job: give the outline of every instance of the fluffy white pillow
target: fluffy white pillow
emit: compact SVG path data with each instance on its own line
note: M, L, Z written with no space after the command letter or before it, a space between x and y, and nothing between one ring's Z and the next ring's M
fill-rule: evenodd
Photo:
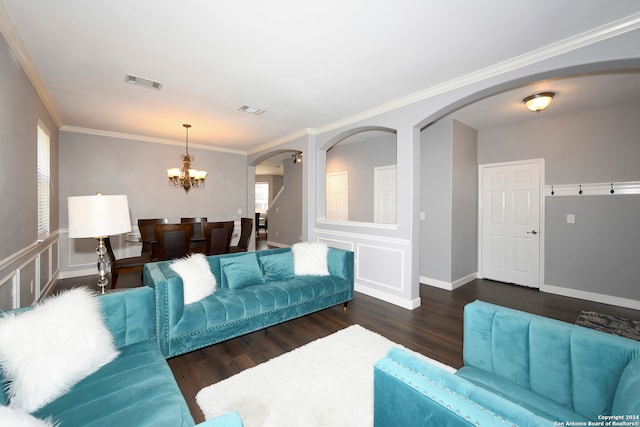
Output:
M173 262L169 267L180 275L183 281L184 297L184 305L199 301L214 292L217 284L216 279L211 270L208 262L204 254L196 253Z
M115 359L119 353L115 347L112 335L105 325L99 302L92 291L86 288L76 288L46 299L31 310L19 314L11 313L0 320L0 364L4 378L8 380L7 395L11 406L27 412L33 412L64 394L79 381Z
M8 407L0 405L0 425L14 427L53 427L56 425L47 420L43 420L35 417L27 413Z
M303 242L294 244L292 247L294 262L294 272L296 276L307 275L314 275L325 276L330 275L328 268L328 263L327 259L328 249L327 245L322 243Z

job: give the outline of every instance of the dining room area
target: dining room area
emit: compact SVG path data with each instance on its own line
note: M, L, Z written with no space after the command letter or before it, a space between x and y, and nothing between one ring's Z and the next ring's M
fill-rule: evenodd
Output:
M145 264L149 262L163 261L182 258L194 253L201 253L207 256L248 251L251 234L253 230L253 218L241 218L238 231L234 220L208 222L208 217L181 217L179 222L171 222L166 218L141 218L137 220L137 230L125 235L124 239L127 244L139 245L140 249L140 255L117 258L109 237L105 239L111 275L110 285L111 289L116 289L118 285L118 280L121 274L138 272L141 276Z

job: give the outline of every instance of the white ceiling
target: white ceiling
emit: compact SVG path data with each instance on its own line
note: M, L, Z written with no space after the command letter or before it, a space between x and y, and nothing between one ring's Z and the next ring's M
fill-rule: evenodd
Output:
M103 2L80 0L0 0L0 28L63 130L123 134L173 141L184 141L183 123L191 123L190 144L247 152L267 143L286 139L312 128L319 128L471 74L587 33L630 24L638 26L640 3L636 0L589 0L571 1L453 0L445 2L422 0L335 0L304 2L297 0L184 1L156 0L112 0ZM478 128L499 124L500 120L525 119L534 114L522 109L521 99L539 86L559 92L548 113L589 106L595 101L584 99L585 87L605 89L609 104L639 96L638 74L621 76L599 76L597 85L585 78L549 82L505 93L484 101L491 104L456 112L461 121ZM161 91L125 84L126 73L163 83ZM237 111L244 104L267 110L259 116Z

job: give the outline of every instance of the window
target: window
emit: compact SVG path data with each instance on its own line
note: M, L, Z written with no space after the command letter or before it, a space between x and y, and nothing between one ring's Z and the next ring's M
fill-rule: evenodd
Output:
M268 209L269 197L269 182L256 182L255 185L255 211L261 213L266 213Z
M38 200L37 207L37 226L38 240L41 241L49 234L50 228L49 220L50 214L50 134L46 127L39 121L37 131L37 196Z

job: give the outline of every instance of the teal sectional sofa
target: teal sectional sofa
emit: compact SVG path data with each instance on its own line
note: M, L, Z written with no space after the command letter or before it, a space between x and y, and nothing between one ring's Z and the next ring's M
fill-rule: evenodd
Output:
M170 268L172 260L146 264L144 270L143 283L156 291L156 319L159 344L164 355L168 358L182 354L336 305L352 300L354 295L353 252L332 248L328 249L327 262L330 276L293 276L293 258L291 248L279 248L254 252L227 254L206 257L218 285L214 293L197 302L185 305L183 297L183 282L180 276ZM246 272L251 268L231 269L229 264L242 265L246 261L252 261L257 256L259 271L252 275Z
M392 349L374 368L374 418L376 427L405 425L418 426L491 426L496 425L519 426L604 425L608 422L631 423L614 425L640 425L640 342L550 319L482 302L476 301L464 307L464 366L453 375L431 365L400 349Z
M195 425L193 418L169 367L157 344L155 329L154 291L147 286L98 296L107 326L113 336L120 354L116 359L80 381L70 391L35 412L34 416L41 419L48 418L62 427L95 427L132 426L174 427ZM236 412L199 424L208 427L242 427L242 422ZM0 392L0 404L7 405L7 396Z

